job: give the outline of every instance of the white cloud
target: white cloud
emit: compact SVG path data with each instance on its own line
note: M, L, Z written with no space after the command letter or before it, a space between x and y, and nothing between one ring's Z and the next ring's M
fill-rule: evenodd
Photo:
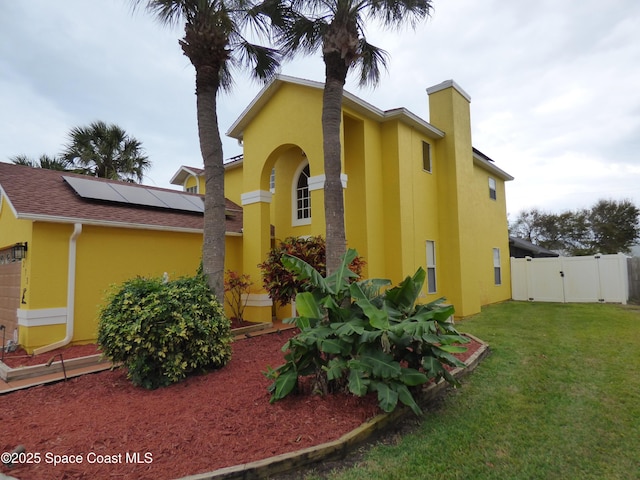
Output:
M611 0L604 3L593 0L542 0L538 2L458 0L454 2L436 2L433 16L414 31L385 32L373 24L367 30L368 41L390 52L390 67L377 89L361 89L349 78L348 90L382 109L405 107L428 121L428 99L425 88L452 78L470 94L474 145L496 161L497 165L517 178L508 187L508 208L511 213L534 206L557 210L590 206L600 198L630 198L640 206L640 94L640 3L635 0ZM126 0L67 0L61 1L0 2L0 30L11 42L0 43L0 102L3 124L0 134L0 159L22 153L33 156L58 152L69 129L98 119L119 124L143 143L154 165L148 181L165 186L181 164L201 165L196 125L193 67L177 45L182 29L162 27L143 10L132 14ZM240 76L233 92L219 96L219 123L223 134L262 87ZM324 69L319 55L284 64L283 74L323 81ZM226 157L242 152L233 139L223 139Z

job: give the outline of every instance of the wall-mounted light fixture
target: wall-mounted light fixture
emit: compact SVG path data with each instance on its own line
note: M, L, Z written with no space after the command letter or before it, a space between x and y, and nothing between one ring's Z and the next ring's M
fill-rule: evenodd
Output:
M23 243L17 243L11 248L12 254L12 256L15 262L16 261L22 260L26 257L26 253L28 249L27 241Z

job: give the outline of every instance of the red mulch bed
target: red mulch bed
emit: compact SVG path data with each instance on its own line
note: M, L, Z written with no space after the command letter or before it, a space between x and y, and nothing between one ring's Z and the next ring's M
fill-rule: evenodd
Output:
M0 472L23 479L96 479L103 478L132 479L173 479L257 460L335 440L380 412L375 397L358 398L346 395L317 396L308 394L290 396L274 404L269 403L268 382L263 373L268 365L275 367L283 363L281 347L292 334L292 330L240 340L234 343L232 360L224 368L208 374L189 378L178 384L152 391L132 386L123 370L109 371L73 378L66 382L32 388L0 396L0 452L10 451L18 445L24 445L27 459L37 463L0 467ZM54 459L69 460L73 456L83 462L52 465ZM464 360L480 347L472 341L467 352L459 357ZM95 346L67 348L63 358L72 358L72 351ZM46 363L51 353L40 356ZM135 462L134 454L139 454L139 463Z
M58 354L62 354L63 360L68 360L76 358L98 354L100 352L95 344L82 345L63 348L58 349L38 355L30 355L25 351L21 349L11 352L6 352L3 363L12 368L16 368L35 365L46 364L51 357L56 361L60 361Z

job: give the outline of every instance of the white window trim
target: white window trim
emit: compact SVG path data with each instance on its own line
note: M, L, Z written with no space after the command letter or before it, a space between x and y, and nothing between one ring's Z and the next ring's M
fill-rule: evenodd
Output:
M298 211L297 206L297 186L299 178L303 171L309 164L308 159L300 163L293 176L291 191L292 198L291 202L292 210L292 226L310 225L312 217L312 211L310 211L310 217L306 218L298 219L297 216ZM310 196L311 189L309 183L309 179L312 177L309 177L308 182L308 186L309 194Z
M494 285L498 286L502 286L502 276L501 261L500 248L493 248L493 267ZM499 273L499 282L496 282L496 268Z
M432 150L431 144L425 141L422 141L422 163L423 167L422 168L423 172L429 173L432 174L433 172ZM425 159L424 156L425 145L427 146L428 150L428 157L429 169L424 168Z
M436 248L435 241L431 240L427 240L425 245L426 251L427 281L427 294L433 294L437 293L437 279L436 256ZM431 268L434 274L433 277L435 281L435 285L432 286L429 281L429 272ZM430 258L430 243L432 245L433 257L434 258Z
M275 167L273 167L270 174L270 181L269 179L270 185L270 190L271 194L274 194L275 192Z
M495 200L497 200L497 183L494 177L488 177L489 191L489 195L490 199Z

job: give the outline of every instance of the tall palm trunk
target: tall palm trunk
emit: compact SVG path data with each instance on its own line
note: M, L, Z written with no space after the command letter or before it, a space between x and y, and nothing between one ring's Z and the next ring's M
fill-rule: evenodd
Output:
M339 267L342 257L346 252L346 238L344 218L344 206L343 191L341 179L341 131L342 101L344 86L351 61L349 57L345 58L341 49L345 37L349 38L349 29L340 26L339 22L333 22L331 32L324 40L325 85L323 95L322 125L323 131L324 169L325 174L324 201L326 229L326 266L327 274L331 274Z
M219 132L217 114L217 81L212 84L210 77L207 81L201 81L205 73L197 71L196 76L197 113L200 148L204 163L206 188L205 193L204 229L203 250L203 270L209 285L219 302L224 302L225 231L226 230L225 215L224 172L222 144Z

